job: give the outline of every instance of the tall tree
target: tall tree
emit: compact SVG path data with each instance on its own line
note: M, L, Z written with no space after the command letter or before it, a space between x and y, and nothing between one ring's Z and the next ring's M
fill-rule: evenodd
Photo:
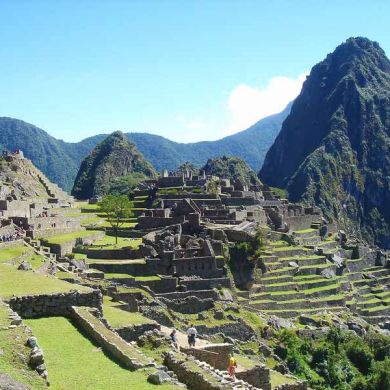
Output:
M129 218L133 215L132 209L134 204L129 200L127 196L123 195L106 195L99 204L101 212L105 213L108 221L112 227L114 231L116 240L116 245L118 242L118 230L126 221Z

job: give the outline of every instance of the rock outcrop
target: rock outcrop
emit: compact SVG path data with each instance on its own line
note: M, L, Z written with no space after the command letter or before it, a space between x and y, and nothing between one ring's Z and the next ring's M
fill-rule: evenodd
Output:
M361 37L349 39L313 68L282 127L281 131L267 155L259 176L266 184L287 189L291 201L302 201L307 204L320 206L327 218L337 220L342 228L350 234L360 235L386 248L390 248L390 209L388 205L390 198L389 178L390 174L390 61L377 43Z

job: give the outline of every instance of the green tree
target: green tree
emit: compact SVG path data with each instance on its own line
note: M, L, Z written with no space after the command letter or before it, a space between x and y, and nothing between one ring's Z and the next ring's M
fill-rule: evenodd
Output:
M118 232L119 228L127 221L125 220L129 218L134 214L132 213L133 203L124 195L106 195L99 204L101 212L105 213L108 221L112 227L114 231L117 245L118 239Z

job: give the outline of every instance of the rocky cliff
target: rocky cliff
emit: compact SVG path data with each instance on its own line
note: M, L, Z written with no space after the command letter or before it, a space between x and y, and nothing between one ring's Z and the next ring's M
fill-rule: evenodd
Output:
M390 248L390 73L390 61L377 43L361 37L349 39L313 68L281 129L280 133L267 154L259 176L266 184L287 189L291 200L320 205L327 217L339 221L340 226L357 235L363 234L366 238L386 248Z
M86 199L95 196L104 195L115 178L126 176L133 173L141 173L147 176L155 176L156 172L149 162L147 162L143 156L137 149L134 144L130 142L124 134L120 132L115 132L109 136L95 147L89 156L86 157L82 162L73 187L72 195L80 199Z

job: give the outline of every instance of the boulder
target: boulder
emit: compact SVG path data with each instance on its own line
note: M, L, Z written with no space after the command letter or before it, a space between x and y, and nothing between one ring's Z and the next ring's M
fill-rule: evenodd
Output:
M317 321L311 317L303 314L302 313L299 317L299 322L303 325L310 325L318 327L322 325L321 324L320 321Z
M149 257L154 258L158 256L158 254L154 247L150 245L145 245L140 247L141 253L143 257Z
M336 275L334 271L332 270L334 269L326 268L325 269L321 271L321 276L322 276L327 279L331 279L335 277Z
M269 357L271 356L273 352L272 349L265 344L261 343L259 347L259 352L265 357Z
M44 363L44 356L42 350L37 347L35 347L32 351L29 358L29 365L34 368L35 368Z
M153 373L148 376L148 382L156 385L160 385L166 382L171 381L171 377L164 371L160 370Z
M32 267L30 263L26 261L23 260L20 264L17 269L19 270L26 271L32 270Z
M214 318L218 320L220 320L224 319L224 315L223 311L216 311L214 315Z
M32 336L27 339L27 345L31 348L36 348L34 347L38 346L38 342L36 337Z
M29 388L25 385L21 383L16 381L7 375L2 373L0 373L0 389L5 390L28 390Z

